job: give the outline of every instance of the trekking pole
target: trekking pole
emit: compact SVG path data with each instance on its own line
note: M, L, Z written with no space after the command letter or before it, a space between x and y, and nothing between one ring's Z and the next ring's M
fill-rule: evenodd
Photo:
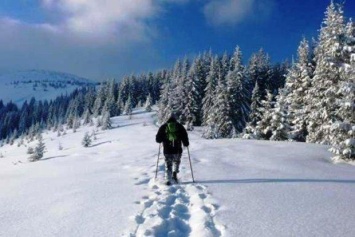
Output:
M159 157L160 155L161 144L159 144L158 158L157 160L156 171L155 180L157 178L158 170Z
M189 149L188 145L187 148L189 160L191 172L193 183L195 182L194 179L193 171L191 161Z

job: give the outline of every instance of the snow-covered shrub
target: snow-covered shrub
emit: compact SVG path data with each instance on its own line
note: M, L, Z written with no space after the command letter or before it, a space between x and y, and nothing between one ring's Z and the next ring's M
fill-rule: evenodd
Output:
M45 152L45 144L44 144L42 136L40 135L38 139L38 143L34 150L33 154L31 154L31 156L27 159L31 162L37 161L41 159L43 156Z
M87 131L84 136L82 141L82 145L85 147L89 147L91 145L92 141L91 137L88 133Z
M28 147L27 152L27 154L33 154L34 152L34 148L32 147Z
M332 148L329 150L332 152L337 156L333 157L334 160L344 159L347 160L355 160L355 126L353 126L349 123L344 122L342 123L338 123L334 124L331 128L331 130L334 135L334 137L332 137Z
M144 108L145 106L145 111L150 112L152 111L152 106L151 108L152 104L152 99L150 93L147 97L145 104Z

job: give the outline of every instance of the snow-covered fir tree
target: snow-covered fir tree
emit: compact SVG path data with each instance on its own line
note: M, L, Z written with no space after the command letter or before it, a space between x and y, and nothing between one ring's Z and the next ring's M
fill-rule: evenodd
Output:
M145 106L144 104L145 111L150 112L152 111L152 98L150 94L149 94L146 99Z
M110 114L114 116L119 115L116 104L115 97L115 82L114 80L110 80L110 81L106 83L105 92L106 90L106 99L105 99L103 108L105 108L105 110L109 110ZM105 112L103 109L102 113Z
M87 125L91 123L92 120L89 108L87 108L84 113L82 117L83 123L83 125Z
M206 82L206 78L208 74L209 65L207 66L209 62L209 58L205 55L206 56L199 56L194 60L191 68L188 75L189 80L191 80L192 86L189 96L191 98L190 103L191 108L190 109L193 119L193 125L200 126L202 122L202 101L204 97L205 93Z
M274 95L268 89L266 92L266 99L261 101L261 106L258 110L262 117L255 127L255 129L254 134L257 139L269 140L272 135L273 129L271 126L271 122L273 117L274 99Z
M268 84L270 81L272 77L272 72L270 62L270 58L268 54L262 49L261 48L258 52L252 55L249 61L248 70L247 69L248 74L248 78L249 86L250 90L253 90L255 83L258 83L259 88L261 95L261 99L265 99L266 95L266 89L271 88Z
M231 113L230 116L233 122L233 126L236 132L242 132L248 120L249 113L250 99L250 95L246 80L245 69L242 63L242 53L239 47L237 46L234 53L230 63L231 69L228 73L226 77L226 87L230 110Z
M309 44L307 40L303 39L300 44L298 48L298 61L293 64L287 75L286 80L285 88L286 98L286 104L288 107L288 119L291 127L290 128L289 136L292 140L305 142L308 133L307 130L307 126L308 120L307 115L311 112L306 110L309 108L307 105L311 95L308 92L311 86L311 80L313 71L312 66L310 61Z
M122 112L123 114L124 107L124 103L122 99L120 92L118 95L118 98L117 98L115 106L116 106L116 111L117 115L121 115Z
M32 147L28 147L27 152L27 154L33 154L34 152L34 148Z
M204 133L206 138L230 138L232 135L234 127L232 119L232 113L229 101L230 98L226 86L225 78L220 76L218 79L218 84L216 88L216 92L215 93L216 97L207 119L207 129L208 131ZM212 135L212 137L207 136Z
M173 90L172 91L172 95L170 99L172 100L171 105L172 103L174 113L179 119L181 123L185 123L186 122L186 118L182 113L183 111L186 107L189 99L188 96L188 90L190 87L190 85L188 85L188 77L187 77L190 66L190 62L186 57L180 65L178 60L174 70L172 81L172 86Z
M202 116L202 124L205 125L207 124L208 117L211 112L211 110L213 107L215 98L215 94L218 81L218 78L220 74L221 67L219 58L216 56L211 60L210 70L206 80L207 80L207 85L205 89L205 95L203 99L202 110L203 115Z
M170 98L171 96L171 83L169 77L167 77L164 82L162 86L161 92L161 96L158 105L159 109L158 116L159 122L162 123L166 121L173 111L172 99Z
M316 67L314 72L314 76L312 80L312 87L309 91L310 97L312 100L310 102L310 113L309 117L307 141L325 144L331 144L331 126L336 117L335 113L336 107L336 103L339 83L341 83L341 76L340 69L344 61L339 53L341 50L342 40L340 36L344 35L345 27L342 6L331 2L326 11L324 20L320 31L319 42L316 49L315 54Z
M82 140L82 145L85 147L89 147L91 145L92 141L91 137L88 132L86 132Z
M230 70L230 60L231 60L227 53L225 52L222 57L220 62L221 64L220 73L219 77L222 78L226 78L227 75Z
M45 148L45 143L43 142L43 138L41 134L39 134L38 141L38 143L30 157L27 159L31 162L37 161L44 157L43 156L45 152L46 146Z
M112 116L110 116L110 112L109 110L105 110L107 111L103 112L102 119L102 125L101 129L104 130L111 129L112 127L112 125L110 117Z
M131 115L132 113L133 108L133 104L132 101L131 96L129 96L125 104L124 110L124 114L127 115Z
M270 125L269 130L273 131L272 132L272 137L271 135L270 140L281 141L290 139L288 135L290 128L288 121L288 114L286 102L286 91L284 90L280 90L280 94L276 97L276 102L274 108L272 109Z
M93 111L93 115L96 119L99 116L104 102L105 100L105 87L103 83L100 86L100 87L97 94L96 95L96 99L95 99L92 111Z
M260 107L262 106L261 99L261 95L259 87L257 81L252 92L251 103L250 107L249 120L244 130L243 134L243 138L248 139L256 139L255 135L254 137L255 132L255 128L258 122L262 119L262 115L260 112Z
M196 119L195 115L196 109L195 93L196 93L194 86L194 80L192 72L190 72L194 69L190 69L190 71L186 78L185 84L185 88L183 91L184 95L183 96L184 98L183 103L186 105L180 109L182 109L180 117L180 122L186 125L187 130L193 130L193 126L192 126Z
M344 59L344 63L341 68L341 81L338 92L337 108L335 112L337 120L332 124L331 131L331 138L332 146L331 150L335 155L334 159L336 160L340 159L355 160L355 27L351 20L346 27L346 31L342 47L342 55Z

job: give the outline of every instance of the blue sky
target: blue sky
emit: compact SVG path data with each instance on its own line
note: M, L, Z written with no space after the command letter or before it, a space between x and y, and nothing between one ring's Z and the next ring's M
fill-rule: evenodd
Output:
M0 5L0 71L30 69L45 69L67 72L95 79L120 78L124 75L152 71L171 67L177 58L193 57L200 52L211 50L215 53L222 54L226 51L231 54L236 45L240 46L244 56L244 61L247 62L251 54L262 48L270 55L273 62L278 62L289 59L296 54L297 47L302 37L317 37L326 8L330 0L190 0L28 0L1 0ZM347 0L344 8L347 19L355 16L355 1Z

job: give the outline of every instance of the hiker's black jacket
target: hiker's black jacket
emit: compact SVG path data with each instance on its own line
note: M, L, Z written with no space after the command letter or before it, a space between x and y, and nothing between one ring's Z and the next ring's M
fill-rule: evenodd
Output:
M189 141L187 132L185 128L173 118L170 118L167 122L160 127L156 136L156 142L159 143L163 142L164 154L181 154L182 152L182 144L185 146L189 146ZM166 132L167 123L173 121L176 123L177 131L177 140L173 142L169 141Z

